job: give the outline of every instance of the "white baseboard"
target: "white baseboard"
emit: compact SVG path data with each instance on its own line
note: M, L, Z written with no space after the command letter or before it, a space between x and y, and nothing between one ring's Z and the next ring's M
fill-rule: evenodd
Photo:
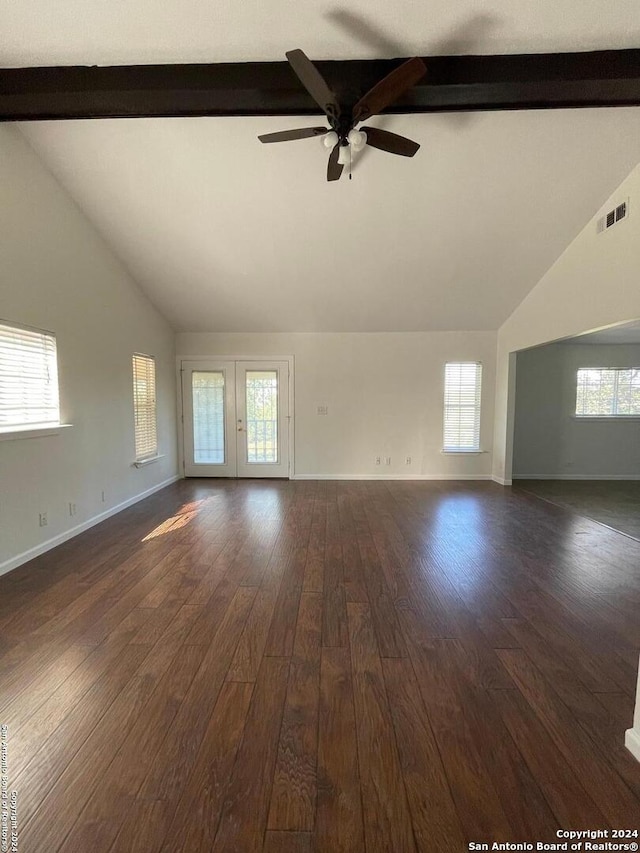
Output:
M512 479L517 480L523 479L530 480L565 480L574 481L587 480L636 481L640 480L640 474L622 475L592 475L556 474L531 474L527 475L519 474Z
M75 526L0 564L0 576L9 572L32 559L48 551L140 501L180 479L180 475L176 475L147 490L134 496Z
M625 746L639 762L640 760L640 730L636 728L631 728L625 732Z
M512 485L512 481L511 479L507 479L501 478L495 475L492 475L491 479L500 485L504 486L508 486Z
M373 481L392 480L415 481L471 481L490 480L492 475L458 475L428 474L332 474L328 475L322 474L300 474L292 475L290 479L295 480L331 480L340 481L344 480Z

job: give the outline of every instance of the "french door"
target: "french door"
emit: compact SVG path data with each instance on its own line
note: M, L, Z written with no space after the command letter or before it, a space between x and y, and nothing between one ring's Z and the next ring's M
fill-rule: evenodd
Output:
M183 414L185 475L199 477L289 477L289 364L285 361L222 361L183 361L181 366Z

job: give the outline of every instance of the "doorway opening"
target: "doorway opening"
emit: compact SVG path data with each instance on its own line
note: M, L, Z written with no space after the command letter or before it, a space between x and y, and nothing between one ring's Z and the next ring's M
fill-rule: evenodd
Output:
M640 322L636 321L517 352L513 454L513 485L640 540L640 443L638 439L640 424Z

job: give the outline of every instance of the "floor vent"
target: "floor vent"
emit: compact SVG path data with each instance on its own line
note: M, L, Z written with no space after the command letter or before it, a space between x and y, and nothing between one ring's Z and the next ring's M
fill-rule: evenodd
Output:
M597 220L597 232L601 233L609 229L628 216L629 208L629 200L623 202L613 209Z

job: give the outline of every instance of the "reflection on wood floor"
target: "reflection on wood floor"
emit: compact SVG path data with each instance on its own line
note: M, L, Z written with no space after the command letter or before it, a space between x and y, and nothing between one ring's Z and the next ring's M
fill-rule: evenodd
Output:
M464 851L469 841L554 841L558 829L635 828L640 814L640 766L623 747L623 729L630 727L640 644L640 543L528 495L489 483L243 481L189 480L178 483L0 579L0 721L9 727L9 786L19 791L20 850L33 851L273 853L360 851Z

